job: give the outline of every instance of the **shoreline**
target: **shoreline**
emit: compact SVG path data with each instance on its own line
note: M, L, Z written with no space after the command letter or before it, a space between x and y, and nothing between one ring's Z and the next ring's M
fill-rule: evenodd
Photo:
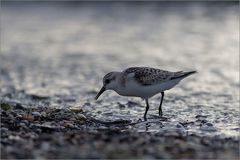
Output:
M50 109L31 109L30 113L28 109L21 108L19 105L11 106L11 109L4 111L1 106L1 158L5 159L20 158L42 158L47 159L52 158L56 159L61 158L75 159L76 158L84 158L88 159L95 158L152 158L156 159L165 158L181 158L194 159L192 158L202 159L206 158L211 159L237 159L239 154L239 139L226 137L216 137L200 136L193 134L187 135L181 132L170 131L162 132L149 132L145 131L137 132L129 130L124 130L123 126L129 123L125 121L116 123L104 123L87 117L81 109L70 110Z

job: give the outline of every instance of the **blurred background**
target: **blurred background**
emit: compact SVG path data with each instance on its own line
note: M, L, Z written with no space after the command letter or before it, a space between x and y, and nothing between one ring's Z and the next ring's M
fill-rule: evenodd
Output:
M221 135L235 137L239 135L239 13L239 2L8 2L1 2L1 42L0 65L0 98L1 102L17 103L36 108L40 106L66 108L77 105L82 107L86 115L106 122L128 120L136 121L143 116L145 104L140 99L132 98L123 98L112 92L106 92L97 103L93 99L102 84L102 77L107 73L113 71L121 71L128 67L135 66L148 66L172 71L185 70L197 70L198 74L190 77L180 85L167 93L164 100L163 109L166 116L171 117L171 124L188 121L196 121L196 115L205 115L213 132L209 133L205 130L199 131L199 126L193 125L187 129L197 134ZM151 100L150 117L157 114L157 108L160 96L156 96ZM151 123L149 131L159 131L159 123ZM142 126L133 126L130 130L143 131Z

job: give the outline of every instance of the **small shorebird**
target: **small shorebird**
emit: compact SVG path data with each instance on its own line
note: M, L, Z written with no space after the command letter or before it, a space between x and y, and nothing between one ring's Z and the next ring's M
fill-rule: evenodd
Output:
M126 96L141 97L139 98L145 99L146 104L146 108L144 116L144 120L146 121L146 117L149 107L148 99L153 96L159 93L162 95L159 107L159 116L162 117L162 104L164 96L164 91L167 90L171 89L173 87L186 77L194 73L196 73L196 71L192 71L186 72L183 71L173 72L163 70L147 67L132 67L120 72L111 72L105 75L103 79L103 86L95 98L97 100L100 95L106 90L113 90L119 94L119 95Z

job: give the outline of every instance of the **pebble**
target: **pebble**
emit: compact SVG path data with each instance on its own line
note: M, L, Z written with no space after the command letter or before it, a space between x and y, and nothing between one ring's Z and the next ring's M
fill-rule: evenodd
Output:
M64 127L69 128L74 128L74 125L72 123L68 122L66 122L65 124L64 122Z
M19 114L14 118L18 119L22 119L23 117L23 116Z
M71 107L70 109L72 112L79 113L83 111L82 108L75 106L77 107Z
M177 124L176 127L179 128L184 128L183 125L179 124Z
M22 127L26 126L26 124L22 122L18 125Z
M205 120L201 120L201 123L207 123L207 120L203 119Z
M71 97L68 97L61 99L65 102L75 102L76 100L76 99Z
M27 120L22 120L21 122L26 124L27 126L29 123L29 121Z
M84 115L79 113L78 115L77 113L77 119L80 120L86 120L87 119L85 115L84 117Z
M203 115L198 115L194 117L198 119L201 118L207 118L207 116Z
M18 135L14 136L15 135L10 135L8 138L11 140L19 140L20 138Z
M68 120L72 121L76 121L77 119L74 117L72 117Z
M2 127L1 128L1 132L7 132L8 130L8 128Z
M34 100L45 100L50 98L47 96L41 95L29 94L30 97Z
M47 116L46 112L41 112L41 116L46 117Z
M36 112L32 112L32 115L38 117L42 116L41 115L40 113L35 111Z
M213 126L213 124L211 123L206 123L207 126Z
M33 121L34 119L32 115L27 114L23 116L23 119L29 121Z

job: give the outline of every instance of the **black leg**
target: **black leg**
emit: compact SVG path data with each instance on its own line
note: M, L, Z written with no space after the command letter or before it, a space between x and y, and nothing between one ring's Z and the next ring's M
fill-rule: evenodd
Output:
M162 104L164 96L164 92L161 92L162 98L161 96L161 101L159 107L159 116L162 117Z
M144 119L146 122L147 118L146 117L149 107L148 99L145 99L146 103L146 108L144 116Z

